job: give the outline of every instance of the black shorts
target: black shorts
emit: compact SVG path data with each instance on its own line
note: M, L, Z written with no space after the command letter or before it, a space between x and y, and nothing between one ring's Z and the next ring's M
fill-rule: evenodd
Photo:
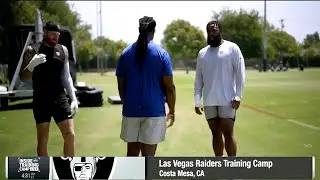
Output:
M50 122L52 117L53 117L56 123L59 123L63 121L68 119L72 119L72 114L71 109L68 98L66 96L64 97L60 97L55 100L46 100L45 98L41 99L38 98L33 100L33 110L34 118L37 124L41 123Z

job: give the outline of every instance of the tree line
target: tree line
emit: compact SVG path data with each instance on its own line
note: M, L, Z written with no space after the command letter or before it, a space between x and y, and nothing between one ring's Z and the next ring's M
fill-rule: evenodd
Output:
M263 53L264 19L260 16L258 11L254 10L248 11L241 9L239 11L228 9L224 9L219 12L213 12L212 19L215 20L219 20L222 26L222 37L227 40L234 42L239 45L245 59L247 67L248 66L260 65L262 63ZM288 62L291 67L297 67L301 63L307 66L320 67L320 41L318 32L314 32L306 36L302 43L300 43L291 35L285 31L277 27L266 21L267 39L267 47L266 49L268 62L271 64L276 64L281 61L284 63ZM180 19L170 23L164 32L163 46L168 50L175 60L185 65L195 67L195 60L199 50L206 45L206 38L203 33L199 28L192 25L187 21Z
M67 1L63 0L59 1L51 1L47 0L33 1L7 0L2 0L0 3L0 55L8 52L5 52L7 48L3 48L5 45L5 36L4 32L7 27L22 24L34 24L36 19L35 18L37 8L40 10L43 22L51 20L57 21L62 26L68 27L72 32L74 41L77 60L77 68L80 70L84 70L98 67L97 66L97 58L99 57L100 66L108 67L114 67L122 51L128 44L121 40L117 41L104 37L98 37L93 39L90 33L92 28L90 24L82 22L80 16ZM5 64L10 60L5 58L0 58L0 64Z
M93 39L90 33L91 25L82 22L78 13L72 9L72 6L65 1L51 1L47 0L35 1L3 0L0 3L0 10L1 14L0 19L0 36L6 27L19 24L31 24L35 23L35 14L37 9L40 9L43 21L54 20L67 27L73 32L77 61L77 65L78 69L84 71L95 68L98 66L103 67L114 68L119 57L123 49L131 42L117 41L104 37L98 37ZM246 66L253 66L262 62L263 52L263 32L264 24L263 17L255 10L247 11L242 9L238 11L224 8L221 12L212 12L212 19L216 19L220 21L222 28L223 38L237 43L241 49L246 60ZM267 21L267 53L268 61L272 64L280 62L278 61L288 62L290 66L294 67L302 63L308 66L316 66L320 67L320 41L318 32L313 32L307 35L301 44L291 35L285 31L276 27ZM164 37L160 44L169 52L172 57L174 66L178 67L183 66L194 67L196 58L199 50L206 45L206 33L186 20L180 19L172 21L166 28L164 32ZM0 63L7 63L8 59L0 59ZM0 41L0 48L5 45L2 40L3 36ZM101 64L97 64L98 57Z

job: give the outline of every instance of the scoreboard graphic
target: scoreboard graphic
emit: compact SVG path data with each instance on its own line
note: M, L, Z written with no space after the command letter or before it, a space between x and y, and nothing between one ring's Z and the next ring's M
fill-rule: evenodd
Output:
M200 157L6 157L6 179L31 179L54 180L91 180L98 179L102 180L111 179L205 179L296 179L311 179L315 178L315 157L228 157L224 158Z

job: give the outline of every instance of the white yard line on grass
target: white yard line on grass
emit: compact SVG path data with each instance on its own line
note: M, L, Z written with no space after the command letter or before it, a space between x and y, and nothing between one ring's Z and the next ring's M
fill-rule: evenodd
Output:
M287 119L287 121L301 126L309 128L315 130L320 131L320 127L315 126L308 124L304 123L291 119Z
M304 123L302 123L302 122L291 119L287 119L285 120L294 124L299 125L303 127L304 127L315 130L320 132L320 127ZM187 89L190 87L179 87L183 89ZM195 77L195 75L190 75L193 77ZM306 103L308 102L303 102Z
M293 124L300 125L302 127L304 127L315 130L320 132L320 127L308 124L298 121L292 119L288 119L282 116L275 114L271 112L265 111L267 110L262 109L252 106L244 104L243 106L246 108L247 108L254 111L262 113L267 115L272 116L279 119L286 120L288 122L295 123Z

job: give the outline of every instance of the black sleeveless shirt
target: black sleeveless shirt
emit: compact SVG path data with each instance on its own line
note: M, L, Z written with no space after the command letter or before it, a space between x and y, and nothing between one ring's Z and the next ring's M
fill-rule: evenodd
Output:
M60 97L66 95L64 89L62 82L62 75L65 62L65 55L63 50L62 45L58 44L53 47L49 47L41 44L38 50L37 54L46 54L46 62L39 65L35 67L32 75L33 87L34 92L33 93L34 99L45 100L43 99L54 100Z

